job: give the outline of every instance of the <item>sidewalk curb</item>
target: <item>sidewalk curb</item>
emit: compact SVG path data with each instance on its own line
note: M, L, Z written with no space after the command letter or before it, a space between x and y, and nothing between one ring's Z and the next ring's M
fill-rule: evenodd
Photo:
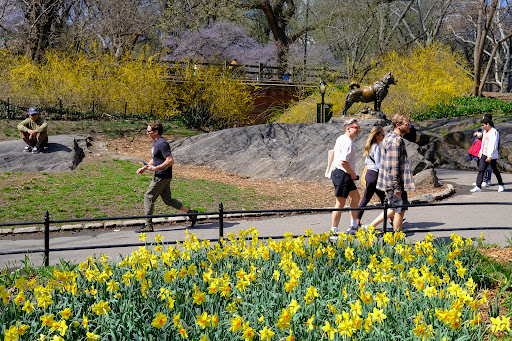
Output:
M144 224L146 220L140 219L135 220L114 220L101 223L94 223L72 224L57 226L50 226L50 232L78 231L83 230L102 229L106 228L125 227L135 226ZM444 199L454 194L455 190L453 185L447 183L447 188L440 192L432 194L426 194L414 197L409 199L411 204L426 203ZM14 235L45 232L42 224L37 226L33 226L14 228L8 228L0 229L0 237L7 235ZM266 216L270 216L289 215L289 213L277 212L268 212L264 213L244 213L228 214L224 215L224 219L243 218L254 218ZM178 216L177 217L159 218L154 218L153 223L181 223L189 220L187 216ZM218 219L219 215L211 215L209 216L197 214L198 221L202 221L210 219ZM371 207L376 205L367 205Z

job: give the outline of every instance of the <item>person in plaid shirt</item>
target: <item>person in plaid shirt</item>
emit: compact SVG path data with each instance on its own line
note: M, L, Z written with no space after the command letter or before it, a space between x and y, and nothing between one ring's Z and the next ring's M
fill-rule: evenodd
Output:
M384 191L387 195L391 208L387 213L388 217L393 218L393 227L395 232L401 231L406 207L395 207L406 204L409 204L408 200L407 191L415 190L415 186L413 177L408 160L405 144L403 136L410 131L410 121L408 117L402 114L398 114L393 117L392 122L394 129L391 133L387 134L381 145L381 157L379 173L377 184L377 189ZM370 224L375 227L385 219L383 213Z

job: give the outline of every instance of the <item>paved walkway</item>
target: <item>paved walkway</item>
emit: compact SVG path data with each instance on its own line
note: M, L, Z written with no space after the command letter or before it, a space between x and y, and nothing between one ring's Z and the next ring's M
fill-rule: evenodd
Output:
M502 174L507 190L503 192L497 192L497 185L486 188L482 193L469 193L476 178L476 172L438 169L437 173L441 182L454 184L457 194L442 201L439 206L410 208L406 215L407 222L403 225L409 241L422 240L427 232L432 232L436 238L448 238L454 232L466 238L479 238L482 232L485 237L484 244L495 244L503 247L512 245L511 205L499 205L495 204L472 206L452 206L448 203L478 202L507 203L512 204L512 174ZM261 237L281 236L287 232L301 236L309 227L315 234L329 231L331 213L321 213L319 214L299 214L276 217L267 217L255 219L229 220L224 222L224 236L231 232L235 233L241 229L257 228ZM79 247L99 245L134 244L140 243L133 227L119 227L115 229L87 230L76 232L64 232L52 233L50 237L50 248ZM50 265L58 264L60 258L75 261L84 261L89 255L103 253L118 261L120 254L129 254L136 246L125 248L104 248L88 250L58 251L50 253ZM0 237L0 250L6 252L15 250L44 249L43 233L25 235L9 235ZM183 240L188 225L167 225L157 229L154 233L147 233L150 240L157 234L161 234L165 241ZM201 222L192 230L201 239L216 239L219 235L218 229L219 225L217 221ZM21 265L24 255L1 255L0 260L0 269L7 265L10 269ZM369 223L380 211L366 211L362 223ZM33 264L42 265L42 252L31 255ZM344 212L342 216L342 225L348 225L348 213Z

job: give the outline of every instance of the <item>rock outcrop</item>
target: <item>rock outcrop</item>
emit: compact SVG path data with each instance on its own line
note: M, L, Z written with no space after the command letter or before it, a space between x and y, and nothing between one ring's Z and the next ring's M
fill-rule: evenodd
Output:
M423 126L418 129L418 137L417 141L420 146L419 152L437 168L466 169L477 169L477 165L475 161L467 159L469 149L474 139L473 133L480 127L480 121L481 117L474 117L470 118L453 120L443 119L423 123ZM500 132L500 142L499 153L500 157L497 162L501 170L508 171L512 171L512 118L506 117L494 117L495 127Z
M37 154L28 153L23 151L25 144L22 140L6 141L0 142L0 172L39 172L43 171L48 172L60 172L73 170L82 160L85 156L85 152L90 142L90 137L79 135L50 135L48 146L44 151Z
M259 178L269 178L273 179L286 178L310 181L329 181L324 176L327 163L328 150L333 148L336 140L345 131L342 122L335 120L331 123L319 124L269 124L229 129L176 140L171 143L174 158L180 163L187 164L203 165L235 173L253 176ZM360 134L354 141L360 156L357 161L356 172L360 174L364 166L362 155L368 134L373 126L388 124L387 120L373 119L359 121L361 128ZM414 175L433 168L432 164L421 155L417 144L406 141L406 145L411 166ZM391 131L391 126L387 125L384 130ZM438 179L429 179L433 184ZM427 173L435 176L435 172Z

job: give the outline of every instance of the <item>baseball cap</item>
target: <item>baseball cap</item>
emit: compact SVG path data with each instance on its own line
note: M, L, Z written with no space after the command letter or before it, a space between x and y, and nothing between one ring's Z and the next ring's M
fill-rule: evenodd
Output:
M38 114L38 111L36 107L30 107L28 113L29 111L29 115L33 115Z

